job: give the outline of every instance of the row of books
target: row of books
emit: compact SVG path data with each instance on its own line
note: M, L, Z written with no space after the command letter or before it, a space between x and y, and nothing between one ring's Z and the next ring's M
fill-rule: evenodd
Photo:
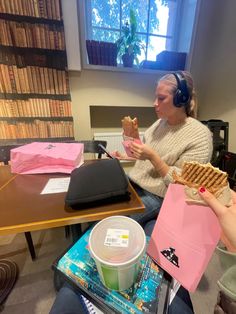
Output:
M0 93L28 93L45 94L68 95L69 91L68 73L64 70L59 70L51 68L44 67L30 66L19 68L15 65L0 64Z
M7 117L11 118L11 117L15 118L20 117L72 117L71 106L71 101L66 100L64 101L60 100L48 99L35 98L31 98L27 100L10 100L0 99L0 117Z
M3 47L1 47L0 52L0 63L2 63L12 65L16 65L19 67L23 67L27 65L46 67L54 68L59 69L63 69L67 66L67 62L65 53L61 52L55 53L55 51L50 51L50 53L44 54L37 53L33 53L27 50L26 51L17 53L13 51L14 50L10 51L7 49L3 49Z
M61 13L60 0L40 0L36 1L32 0L0 0L0 12L4 13L20 15L31 16L42 18L60 20L62 15Z
M35 120L31 123L19 122L13 123L9 123L5 121L0 121L0 139L17 139L34 138L67 137L73 137L73 122L69 121L59 121L61 122L53 121L45 121Z
M61 50L65 50L65 45L64 30L63 26L59 25L49 25L36 23L36 24L27 23L23 22L23 23L1 19L0 20L0 34L1 32L0 41L1 45L9 46L22 47L35 48L48 49Z
M117 66L117 47L116 43L91 40L86 40L86 47L88 56L89 64L99 65L116 66Z

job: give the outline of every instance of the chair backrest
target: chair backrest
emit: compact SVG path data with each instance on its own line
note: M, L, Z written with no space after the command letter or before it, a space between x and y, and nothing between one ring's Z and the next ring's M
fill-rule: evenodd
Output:
M103 153L104 153L100 147L99 148L98 144L102 144L106 149L107 143L106 141L94 140L87 140L85 141L77 141L76 142L84 144L84 153L91 153L98 154L97 157L98 158L100 159L101 158ZM0 163L7 165L10 160L10 150L23 145L27 143L22 144L24 143L20 144L10 145L4 145L0 146ZM70 142L75 142L75 141L67 141Z
M204 124L209 128L212 133L213 139L213 152L211 162L214 165L221 151L227 151L228 149L229 128L229 123L227 122L222 121L222 120L211 119L206 121L200 121Z
M17 145L4 145L0 146L0 162L4 164L5 165L7 165L10 160L10 150L19 146L21 146L16 144Z
M100 144L106 148L107 144L107 142L106 141L98 140L89 140L85 141L78 141L79 143L83 143L84 145L84 153L91 153L98 154L98 158L100 159L104 153L104 151L100 148L99 144Z
M221 151L217 160L215 164L215 166L219 167L219 169L228 173L228 178L231 189L232 189L236 190L236 153L234 153L226 151Z

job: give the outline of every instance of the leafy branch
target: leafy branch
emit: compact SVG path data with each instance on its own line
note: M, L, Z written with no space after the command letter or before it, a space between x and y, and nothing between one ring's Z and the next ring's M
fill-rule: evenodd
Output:
M130 11L129 22L127 21L121 30L122 35L121 36L117 41L118 53L118 57L120 58L125 54L133 55L135 60L138 65L138 60L137 56L140 55L142 50L145 50L145 46L139 38L136 32L137 30L137 22L135 14L132 8Z

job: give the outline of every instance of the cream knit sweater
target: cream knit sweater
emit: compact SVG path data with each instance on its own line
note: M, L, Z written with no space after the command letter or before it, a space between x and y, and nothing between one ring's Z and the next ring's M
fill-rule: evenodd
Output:
M173 126L168 124L166 120L160 119L155 122L151 127L147 129L144 135L144 142L155 150L170 168L167 174L164 178L160 177L149 160L138 160L129 173L130 179L146 190L161 197L164 197L169 183L173 182L172 174L173 170L180 172L184 161L197 161L201 163L206 163L210 161L213 147L212 144L212 135L207 127L197 120L189 117L184 121L186 122Z

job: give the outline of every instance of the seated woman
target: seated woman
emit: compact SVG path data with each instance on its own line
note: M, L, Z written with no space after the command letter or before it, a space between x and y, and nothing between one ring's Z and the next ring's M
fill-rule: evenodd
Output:
M152 126L147 129L144 135L143 143L139 143L132 141L129 147L133 156L137 160L134 166L129 173L130 180L143 202L147 212L131 216L136 220L143 225L148 221L157 217L165 194L169 183L173 182L172 173L174 170L179 173L184 161L197 161L201 163L206 163L210 161L212 154L212 135L208 128L196 119L196 97L191 74L185 71L168 74L162 77L157 84L154 106L158 119ZM128 157L115 152L115 156L120 159ZM134 119L134 129L137 129L137 121Z

